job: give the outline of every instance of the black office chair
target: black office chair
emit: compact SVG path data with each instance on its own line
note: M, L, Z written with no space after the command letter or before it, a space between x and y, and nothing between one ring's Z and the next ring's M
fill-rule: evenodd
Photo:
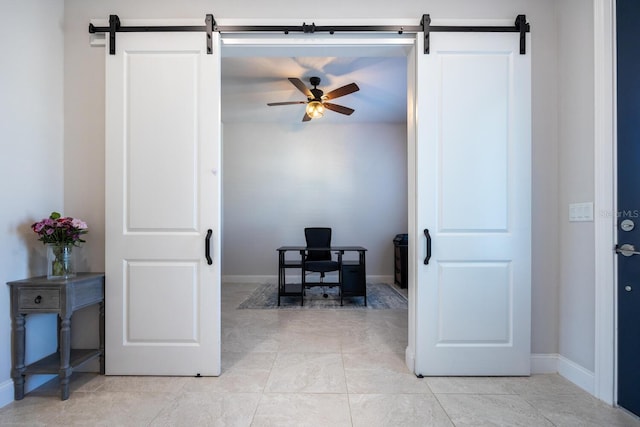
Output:
M332 260L331 250L310 250L306 252L304 264L305 275L307 271L316 273L320 273L320 283L323 288L323 297L328 298L324 284L325 273L339 270L340 265L339 261ZM304 229L307 247L316 247L329 248L331 245L331 228L325 227L310 227ZM306 279L304 283L306 286Z

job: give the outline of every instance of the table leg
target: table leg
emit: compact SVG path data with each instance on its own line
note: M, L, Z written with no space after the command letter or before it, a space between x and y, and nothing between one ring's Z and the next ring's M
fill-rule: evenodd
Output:
M60 366L59 373L61 397L62 400L67 400L69 397L69 383L72 370L70 366L71 331L71 317L61 317L61 325L59 334L60 352Z
M14 382L14 400L20 400L24 398L25 370L25 314L15 314L13 317L13 361L12 378Z

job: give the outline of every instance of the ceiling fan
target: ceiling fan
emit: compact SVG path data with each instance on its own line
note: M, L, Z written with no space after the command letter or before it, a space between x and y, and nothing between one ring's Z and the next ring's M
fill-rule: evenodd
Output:
M307 104L306 110L302 120L304 122L309 121L313 118L318 118L323 116L325 108L346 115L350 115L356 110L339 105L327 102L325 101L330 100L350 94L359 90L359 88L354 82L331 91L325 94L323 91L317 88L321 80L319 77L312 77L309 79L313 88L309 89L299 78L287 78L291 83L307 97L307 101L278 102L274 103L268 103L267 106L274 106L300 104Z

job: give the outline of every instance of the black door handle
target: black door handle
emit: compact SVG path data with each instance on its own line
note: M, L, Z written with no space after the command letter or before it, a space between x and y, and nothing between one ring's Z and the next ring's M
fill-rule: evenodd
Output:
M207 260L208 265L212 265L213 263L210 253L210 241L212 234L212 230L208 228L207 234L205 240L205 256Z
M424 229L424 234L426 238L426 255L424 260L424 264L427 265L428 264L431 257L431 237L428 229Z

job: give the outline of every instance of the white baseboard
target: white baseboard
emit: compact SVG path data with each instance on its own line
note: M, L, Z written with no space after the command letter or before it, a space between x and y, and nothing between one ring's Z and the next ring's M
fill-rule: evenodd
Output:
M14 387L12 378L0 383L0 408L5 406L14 401ZM30 392L56 377L56 375L50 375L35 375L27 377L25 383L25 394Z
M226 275L221 277L222 283L277 283L278 279L278 275ZM394 279L393 275L367 275L367 283L387 283L392 284ZM285 276L287 283L291 283L300 282L300 274ZM330 280L332 281L337 280L337 274L333 273L328 273L326 276L326 280Z
M574 362L559 354L531 354L531 374L557 373L569 381L573 383L587 392L595 396L595 374Z
M558 357L558 373L565 378L589 393L595 396L595 374L574 362L560 355Z
M277 283L277 275L226 275L221 277L222 283Z
M531 374L541 374L558 373L558 354L531 354Z
M394 276L392 275L368 275L367 278L367 283L382 283L393 284L394 282Z
M13 381L10 379L0 383L0 408L5 406L14 401L14 392Z
M415 354L412 349L408 346L407 346L405 350L405 363L408 368L411 372L415 372Z

